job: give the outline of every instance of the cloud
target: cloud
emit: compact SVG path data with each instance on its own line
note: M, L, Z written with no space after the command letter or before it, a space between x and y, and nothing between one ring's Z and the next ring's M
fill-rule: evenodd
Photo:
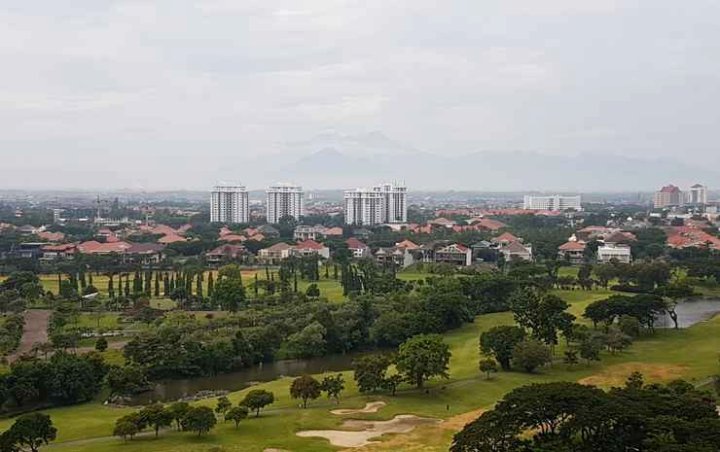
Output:
M688 156L719 165L717 150L720 91L720 61L715 57L720 34L712 19L720 14L720 6L708 0L700 0L691 8L670 0L606 1L602 2L510 0L439 2L432 0L161 0L154 2L123 0L78 0L67 4L45 1L16 3L0 10L0 155L30 154L0 168L0 186L67 185L63 172L101 173L111 155L117 177L92 180L131 185L142 179L144 187L209 186L226 170L251 185L262 186L274 163L264 156L291 162L304 156L308 148L291 146L330 128L348 136L378 129L413 149L451 156L482 150L501 152L524 150L550 154L616 153L641 158L661 157L681 160ZM51 161L55 169L34 180L27 174Z

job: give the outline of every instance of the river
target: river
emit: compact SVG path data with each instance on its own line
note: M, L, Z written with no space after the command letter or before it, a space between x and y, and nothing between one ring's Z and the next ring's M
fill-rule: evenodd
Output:
M153 390L136 395L131 398L130 405L144 405L155 402L169 402L192 396L202 391L237 391L248 387L257 382L268 382L286 376L299 376L305 374L320 374L326 372L336 372L348 370L352 367L352 360L359 355L353 354L331 355L326 357L303 360L286 360L263 364L238 371L214 376L172 380L164 380L157 383Z
M720 299L704 299L700 300L679 302L675 310L678 317L678 324L679 328L688 328L695 324L709 319L720 313ZM674 324L669 315L660 317L656 321L656 327L661 328L674 328Z

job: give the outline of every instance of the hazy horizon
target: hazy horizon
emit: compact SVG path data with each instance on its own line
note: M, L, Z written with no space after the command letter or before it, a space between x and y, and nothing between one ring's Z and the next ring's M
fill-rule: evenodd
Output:
M706 0L684 4L667 0L580 2L570 0L460 1L442 5L427 0L365 1L141 1L80 0L67 4L45 1L4 5L0 10L0 56L4 62L0 90L0 189L208 190L219 181L239 182L255 190L284 179L312 189L348 188L397 179L418 190L613 192L651 191L669 182L684 186L699 182L715 188L720 155L717 151L720 93L716 52L720 39L716 25L720 4Z

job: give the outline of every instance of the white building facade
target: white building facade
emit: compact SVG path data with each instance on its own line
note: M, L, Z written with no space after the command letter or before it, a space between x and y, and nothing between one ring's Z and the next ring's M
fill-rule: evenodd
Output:
M699 206L706 205L708 201L707 191L707 187L700 184L694 184L686 193L686 202L687 204Z
M630 247L626 245L617 245L605 244L607 245L600 246L597 251L597 259L599 263L608 263L614 260L621 263L630 263L632 260L632 252Z
M267 202L266 207L267 223L276 224L284 217L291 217L298 221L304 213L304 193L302 187L289 184L278 184L267 189Z
M581 203L581 196L563 196L559 195L547 196L526 196L524 198L524 210L531 210L564 211L569 209L578 211L582 210Z
M368 226L382 224L397 224L407 222L407 187L395 184L384 184L368 189L359 189L346 191L344 196L345 202L345 223L351 225L364 225Z
M219 185L214 187L211 196L211 208L210 212L211 222L224 223L244 224L249 222L249 205L248 194L245 187L240 185Z

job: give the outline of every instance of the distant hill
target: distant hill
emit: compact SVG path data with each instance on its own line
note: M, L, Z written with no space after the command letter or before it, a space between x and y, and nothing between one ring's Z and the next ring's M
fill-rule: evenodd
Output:
M419 152L408 152L379 154L369 151L364 155L356 152L348 153L335 148L325 147L279 167L277 173L309 187L332 188L367 186L378 182L396 180L405 181L408 186L430 190L526 191L539 190L614 192L631 190L649 191L671 182L683 187L697 182L708 184L720 178L720 172L711 168L700 168L669 160L643 160L614 155L601 155L559 156L528 152L477 152L460 156L442 156Z

